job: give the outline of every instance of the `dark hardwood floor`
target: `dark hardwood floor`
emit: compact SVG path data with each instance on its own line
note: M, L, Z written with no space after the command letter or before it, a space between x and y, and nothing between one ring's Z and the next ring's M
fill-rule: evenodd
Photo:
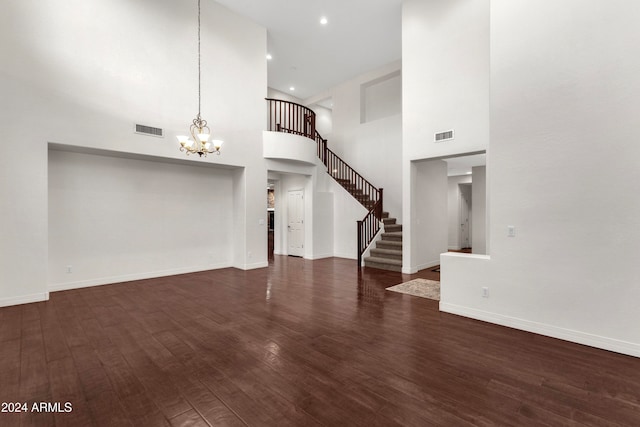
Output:
M0 413L1 426L214 426L223 425L284 426L326 425L333 426L415 426L640 425L640 359L630 357L438 312L438 302L387 291L383 288L417 277L437 279L437 273L428 271L414 276L364 268L359 276L354 261L335 258L315 261L275 256L271 268L248 271L229 269L53 293L50 301L0 309L0 402L56 402L73 404L71 413Z

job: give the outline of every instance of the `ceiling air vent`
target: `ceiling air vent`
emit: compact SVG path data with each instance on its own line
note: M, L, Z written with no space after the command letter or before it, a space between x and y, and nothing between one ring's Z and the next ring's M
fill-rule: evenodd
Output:
M440 132L441 133L436 133L434 138L434 142L440 142L454 139L454 133L453 129L448 131Z
M135 130L134 132L139 134L158 137L162 137L164 136L163 129L161 128L154 127L138 124L135 125Z

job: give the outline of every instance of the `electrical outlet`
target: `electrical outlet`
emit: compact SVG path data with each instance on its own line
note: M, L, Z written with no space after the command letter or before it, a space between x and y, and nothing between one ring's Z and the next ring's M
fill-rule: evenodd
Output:
M508 237L515 237L515 226L508 226Z
M66 270L67 274L73 273L72 272L72 267L73 269L72 265L67 265L67 272Z
M482 287L482 297L484 298L488 298L489 296L489 288L487 287Z

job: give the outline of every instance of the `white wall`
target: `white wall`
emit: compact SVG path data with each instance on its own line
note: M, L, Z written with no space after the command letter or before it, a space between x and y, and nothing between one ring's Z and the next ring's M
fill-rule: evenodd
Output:
M314 207L313 230L314 237L313 246L313 252L312 259L326 258L334 256L334 244L333 233L335 221L334 216L334 193L330 192L314 192Z
M318 96L319 99L332 98L333 102L332 118L333 122L331 137L328 141L328 146L364 177L375 186L384 188L384 210L387 211L401 223L402 213L402 178L400 173L402 154L402 117L400 113L366 123L361 123L360 115L361 109L361 86L389 75L398 75L401 63L397 61L343 83ZM312 104L315 99L309 99L305 101ZM394 94L394 99L402 94Z
M268 86L267 93L268 98L292 102L303 105L303 100L290 93L286 93L275 89Z
M362 219L366 216L368 211L339 184L331 179L330 187L334 195L334 226L333 230L334 248L334 256L344 258L353 259L357 259L357 221Z
M184 155L178 152L174 136L183 132L197 112L196 6L181 2L141 0L136 2L98 1L89 3L78 0L38 2L31 0L10 0L3 3L3 12L0 18L0 49L8 60L0 62L0 103L4 143L0 144L3 179L0 185L0 198L4 200L0 220L11 226L1 234L0 305L47 298L47 144L52 143L183 160ZM248 268L266 265L266 231L256 230L257 218L264 218L264 185L266 178L261 143L265 120L266 70L266 30L212 2L203 3L202 62L203 76L202 116L209 121L215 136L225 140L224 154L204 160L189 158L193 161L215 162L242 167L234 175L234 206L240 209L235 218L238 233L234 233L234 266ZM167 134L164 139L133 134L134 123L163 127ZM28 156L10 146L9 141L19 141L30 150Z
M441 160L417 161L411 163L412 174L411 213L412 223L403 225L403 272L414 272L439 264L440 254L447 251L448 235L448 202L447 163ZM412 239L405 238L408 233ZM409 232L404 232L407 228Z
M316 129L321 136L325 139L331 139L333 130L333 115L332 110L315 104L309 107L316 113Z
M200 167L49 150L49 236L48 279L50 291L231 266L232 262L232 212L229 207L232 203L232 171L209 167ZM203 186L208 189L205 195L202 191Z
M529 0L492 0L491 5L491 83L492 87L490 173L487 187L490 192L490 257L468 258L442 255L443 310L633 355L640 356L640 314L637 308L640 295L638 268L640 229L639 170L640 147L637 143L637 113L640 109L640 57L631 54L640 43L637 24L640 20L640 4L619 0L604 3L573 0L558 3ZM490 298L481 298L480 286L490 287ZM515 225L516 237L507 237L507 228Z
M458 154L479 152L487 149L489 138L489 0L435 0L426 2L421 0L406 0L403 4L403 23L402 82L403 86L402 145L403 226L405 245L405 259L415 259L413 255L406 253L414 248L412 241L418 237L413 229L415 205L411 162L415 160L440 158ZM435 133L448 130L455 130L455 140L437 143L433 142ZM417 266L404 264L403 270L406 274ZM429 252L437 251L441 244L434 241ZM447 231L448 223L446 218L438 226ZM445 198L444 209L448 205Z
M448 249L460 250L460 245L460 194L459 183L471 183L473 178L469 175L460 175L458 176L448 176L448 183L447 209L448 215Z
M361 84L361 123L369 122L392 116L397 115L402 113L402 87L401 70L396 72L363 84Z
M317 151L317 143L313 140L304 136L282 132L268 131L263 131L263 155L265 159L274 159L291 160L310 165L315 165L318 158Z
M472 252L476 254L487 254L486 234L487 224L487 217L486 212L487 206L486 199L486 166L478 166L472 168L473 183L472 186L472 204L473 208L472 215Z
M434 0L430 1L406 0L403 4L403 53L402 57L403 99L403 145L405 157L411 160L486 150L489 139L489 0ZM433 142L435 133L454 129L456 139L437 144Z

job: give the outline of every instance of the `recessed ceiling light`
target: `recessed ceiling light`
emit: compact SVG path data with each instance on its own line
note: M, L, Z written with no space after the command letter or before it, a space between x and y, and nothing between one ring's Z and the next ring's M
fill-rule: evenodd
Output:
M291 91L294 91L295 89L296 88L292 86L288 89Z
M328 21L326 17L321 17L320 19L320 23L323 25L325 25L329 22Z
M268 53L266 55L266 59L269 60L273 59L272 58L272 55Z
M471 175L473 173L471 172L466 172L467 175Z

